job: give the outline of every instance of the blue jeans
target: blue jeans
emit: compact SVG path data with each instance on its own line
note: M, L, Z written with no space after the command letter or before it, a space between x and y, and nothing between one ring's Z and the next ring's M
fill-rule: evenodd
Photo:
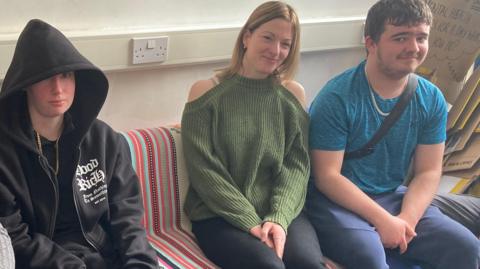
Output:
M356 214L334 203L318 191L311 182L308 190L306 206L307 212L316 231L324 254L348 268L383 269L390 268L386 261L387 255L395 260L403 260L408 263L417 264L424 268L447 269L459 268L466 269L478 269L480 261L480 242L468 229L442 214L437 207L429 206L424 215L418 223L416 227L417 236L409 243L407 251L403 255L398 254L398 249L390 250L384 249L379 236L373 226ZM395 192L378 195L372 195L371 198L393 215L399 214L406 187L401 186Z

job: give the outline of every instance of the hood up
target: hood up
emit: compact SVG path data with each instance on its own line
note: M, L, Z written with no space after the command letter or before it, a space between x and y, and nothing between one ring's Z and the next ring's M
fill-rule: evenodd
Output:
M0 130L20 140L29 139L24 127L30 124L27 108L25 91L33 84L57 74L75 71L75 95L73 103L68 112L71 116L77 138L81 139L99 113L107 95L108 89L108 82L103 72L82 56L69 40L58 30L52 26L35 18L28 23L18 38L13 58L3 82L0 94Z

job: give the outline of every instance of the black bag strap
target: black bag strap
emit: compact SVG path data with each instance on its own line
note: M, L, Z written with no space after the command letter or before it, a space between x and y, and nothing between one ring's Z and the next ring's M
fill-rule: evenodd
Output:
M389 115L385 118L380 127L373 136L364 146L359 149L350 152L346 152L343 159L354 159L363 157L368 155L374 152L374 148L377 143L387 134L389 130L395 123L399 119L406 107L410 101L417 87L418 81L417 76L412 73L409 77L406 89L404 90L399 99L392 110Z

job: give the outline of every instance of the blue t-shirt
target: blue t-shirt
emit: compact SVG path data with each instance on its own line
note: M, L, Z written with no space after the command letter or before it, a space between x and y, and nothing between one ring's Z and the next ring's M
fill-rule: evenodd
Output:
M411 159L418 144L436 144L444 142L446 138L446 129L447 109L445 99L438 88L425 79L418 77L418 86L412 99L399 119L379 143L375 147L374 153L361 158L344 160L341 173L366 193L377 194L394 190L403 183ZM310 109L310 149L351 152L360 148L367 143L378 129L385 118L378 113L373 104L364 70L366 62L362 62L356 67L348 70L329 81L312 102ZM400 97L384 100L374 92L376 102L383 112L390 112Z

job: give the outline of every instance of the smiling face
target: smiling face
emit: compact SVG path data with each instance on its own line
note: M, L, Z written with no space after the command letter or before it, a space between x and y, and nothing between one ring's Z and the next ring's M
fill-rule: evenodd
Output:
M397 26L390 24L385 24L385 30L381 35L377 43L371 38L367 36L366 41L366 45L368 52L367 61L372 61L381 73L390 78L397 79L404 77L413 72L424 61L428 51L428 38L430 26L425 23L421 23L411 26Z
M68 72L55 75L51 77L31 85L27 92L27 97L28 107L31 117L37 119L46 119L62 117L65 112L69 109L73 102L75 91L75 77L73 72Z
M252 32L248 31L243 35L243 44L246 50L242 62L241 74L246 77L258 79L266 78L274 72L284 61L287 57L290 51L292 40L292 24L284 19L273 19L263 24Z

